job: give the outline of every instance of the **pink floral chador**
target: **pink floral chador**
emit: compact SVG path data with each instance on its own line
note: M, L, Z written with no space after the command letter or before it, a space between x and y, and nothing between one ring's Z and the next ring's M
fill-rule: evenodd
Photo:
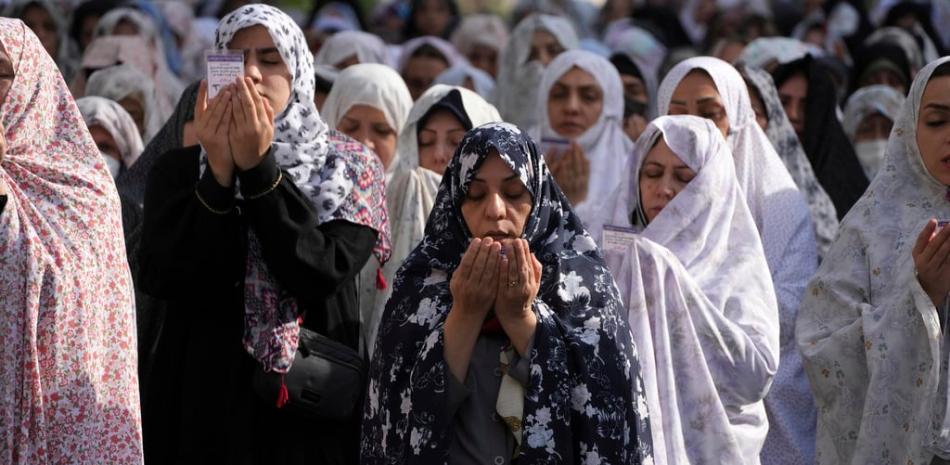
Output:
M12 62L16 77L0 109L7 149L0 165L0 179L6 186L8 202L0 217L0 464L142 464L142 442L138 392L133 287L126 256L118 195L110 175L57 68L34 34L21 21L0 18L0 43Z

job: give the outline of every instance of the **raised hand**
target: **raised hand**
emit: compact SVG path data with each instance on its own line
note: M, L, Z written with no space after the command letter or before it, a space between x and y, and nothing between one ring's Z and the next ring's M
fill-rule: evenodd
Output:
M268 101L261 96L253 85L253 80L249 77L242 77L237 79L234 85L235 92L231 96L231 102L233 113L229 135L235 163L240 170L245 171L257 166L265 156L272 143L274 135L274 122L275 114Z
M228 187L233 183L234 163L229 145L229 128L232 115L231 95L233 91L232 86L228 86L221 90L218 95L209 102L206 101L207 93L207 81L203 80L200 85L195 108L195 130L198 141L207 153L209 165L216 180L221 186Z
M504 253L500 260L498 286L494 309L501 325L518 352L524 356L524 350L534 331L536 317L533 311L533 303L539 292L542 269L541 264L530 251L528 242L524 239L514 239L506 242Z
M460 264L453 274L450 284L450 290L453 297L453 307L465 315L478 317L478 322L482 322L495 303L498 284L498 266L501 249L501 244L489 238L482 239L474 238L463 256Z
M558 157L554 156L548 166L556 182L573 206L585 201L588 190L590 163L580 146L576 142L572 142L570 146Z
M921 286L937 308L941 305L950 292L950 240L950 227L945 227L938 233L934 235L937 225L937 220L931 219L920 233L912 252L918 279Z

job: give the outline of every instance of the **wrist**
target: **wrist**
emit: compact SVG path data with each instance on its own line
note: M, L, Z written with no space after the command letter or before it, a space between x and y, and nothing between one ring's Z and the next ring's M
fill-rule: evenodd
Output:
M232 167L216 167L209 163L213 176L216 182L222 187L228 188L232 186L233 182L234 172Z

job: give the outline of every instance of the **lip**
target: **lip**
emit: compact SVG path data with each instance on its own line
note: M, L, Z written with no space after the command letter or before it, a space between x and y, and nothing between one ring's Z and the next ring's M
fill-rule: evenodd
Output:
M483 237L487 238L491 238L495 241L500 241L513 238L513 235L500 231L490 231L483 236Z

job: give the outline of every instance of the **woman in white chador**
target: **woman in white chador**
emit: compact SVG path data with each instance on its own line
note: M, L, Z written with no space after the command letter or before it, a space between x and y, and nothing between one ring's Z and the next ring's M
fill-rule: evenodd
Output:
M395 145L375 143L370 147L380 155L386 169L386 184L387 208L392 237L392 257L382 268L372 259L360 274L360 307L363 320L363 332L370 355L374 348L379 319L392 291L391 283L402 262L423 238L425 225L442 179L442 172L430 169L420 158L433 151L430 146L439 145L429 139L451 142L443 133L433 139L431 133L442 132L440 128L432 129L428 123L436 119L432 114L442 112L468 121L458 123L459 137L475 125L501 121L497 110L475 93L460 87L436 85L424 93L416 103L412 104L409 92L398 73L382 65L374 64L358 64L344 70L327 99L324 114L331 127L338 128L347 134L348 124L366 125L369 120L365 114L350 113L354 107L365 106L374 108L383 114L390 127L398 136ZM437 150L451 157L454 146ZM421 138L420 132L428 132Z
M926 65L918 74L890 135L884 161L877 176L841 224L838 238L808 287L797 323L797 340L818 408L816 463L823 465L932 464L950 457L950 422L947 379L948 358L947 307L950 288L949 227L935 234L938 219L950 219L950 164L950 56Z
M805 287L817 268L818 256L814 222L804 197L768 138L756 121L747 85L737 70L732 65L711 56L686 59L674 67L662 81L658 94L658 114L690 114L705 117L713 121L725 137L732 156L739 185L757 227L778 300L781 329L781 362L771 390L765 402L772 426L762 459L769 465L810 463L814 438L815 410L794 337L795 322Z
M656 464L759 464L759 454L769 428L763 401L779 363L779 321L776 298L756 226L735 175L731 153L717 128L707 120L691 116L664 116L652 121L638 141L620 187L604 208L613 213L604 220L611 225L634 229L625 246L616 246L604 231L604 250L629 312L628 317L638 347L651 418Z

